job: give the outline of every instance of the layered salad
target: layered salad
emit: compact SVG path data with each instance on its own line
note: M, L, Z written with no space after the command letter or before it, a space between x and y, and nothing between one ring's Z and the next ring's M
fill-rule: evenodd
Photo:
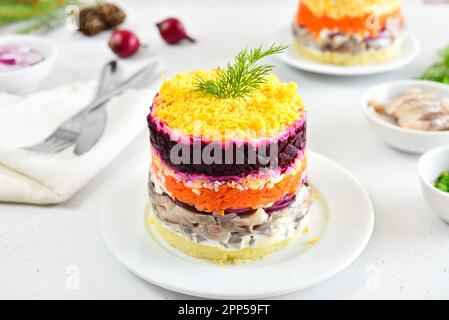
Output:
M403 37L403 19L401 13L402 0L301 0L296 18L292 28L295 38L295 49L301 55L313 60L328 64L347 65L359 65L377 63L391 59L399 54Z
M166 242L189 255L224 264L242 262L261 258L284 246L300 232L311 203L311 192L306 173L306 117L305 110L294 83L283 83L273 74L264 75L256 85L242 96L232 96L232 88L222 94L213 94L226 87L219 85L215 88L212 83L220 83L226 71L230 76L232 67L228 64L228 70L217 69L209 71L200 70L179 74L164 82L158 94L154 99L147 119L150 133L152 159L150 171L149 189L152 207L149 221Z

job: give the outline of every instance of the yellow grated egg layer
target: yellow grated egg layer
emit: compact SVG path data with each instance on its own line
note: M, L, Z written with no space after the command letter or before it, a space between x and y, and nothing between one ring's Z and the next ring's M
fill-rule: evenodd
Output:
M313 13L316 16L320 17L325 15L326 16L338 20L347 17L362 17L369 13L383 14L395 11L401 8L402 4L402 0L301 0L301 2L307 6Z
M155 99L152 112L155 117L165 122L170 128L187 135L198 136L214 141L233 138L246 139L253 139L261 137L271 137L282 133L303 116L305 110L295 83L283 83L274 75L267 76L266 82L259 86L256 91L244 99L219 98L209 94L195 91L197 77L208 79L215 77L216 71L198 70L179 74L169 80L165 79L158 95Z

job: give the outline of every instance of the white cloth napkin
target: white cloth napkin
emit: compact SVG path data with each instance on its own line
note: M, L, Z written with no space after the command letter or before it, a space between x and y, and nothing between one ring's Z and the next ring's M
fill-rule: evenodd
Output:
M65 201L91 180L91 178L115 158L132 141L146 128L146 117L152 97L151 92L142 90L128 91L123 94L112 99L106 106L108 116L104 134L100 141L88 152L81 156L76 156L73 152L73 147L57 154L40 154L20 149L20 147L33 145L42 141L62 123L88 104L93 95L95 87L95 83L76 83L70 85L21 97L0 92L0 201L40 204L53 204Z

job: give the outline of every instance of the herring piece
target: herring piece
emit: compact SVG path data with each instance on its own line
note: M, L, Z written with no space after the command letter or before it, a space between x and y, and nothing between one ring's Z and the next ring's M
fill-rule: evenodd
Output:
M218 246L224 248L229 248L240 249L246 247L254 247L266 245L273 239L281 241L290 237L293 232L300 229L304 217L307 213L312 203L310 186L304 184L301 188L297 196L297 202L288 207L275 212L268 213L263 209L258 209L251 213L241 215L232 213L224 216L216 216L212 214L191 211L178 205L166 194L161 195L154 193L154 190L150 187L151 196L155 215L161 223L166 225L173 230L192 241L198 243L206 242L210 245Z
M384 105L376 102L370 103L370 107L378 113L391 117L399 126L410 129L424 131L438 131L449 130L449 101L447 98L439 99L432 94L423 93L421 89L417 88L413 88L405 91L402 95L396 97Z

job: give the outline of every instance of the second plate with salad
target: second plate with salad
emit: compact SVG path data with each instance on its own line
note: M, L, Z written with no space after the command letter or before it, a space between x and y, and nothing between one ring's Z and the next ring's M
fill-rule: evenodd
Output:
M344 65L335 65L316 62L304 57L297 53L292 44L287 51L279 55L278 56L283 62L293 67L310 72L324 74L343 76L351 76L375 74L394 70L402 67L410 63L416 58L420 51L420 44L417 38L413 34L406 32L402 46L401 53L396 58L382 63L363 65L350 66ZM281 29L275 34L274 39L275 42L293 44L294 39L291 28L286 27Z

